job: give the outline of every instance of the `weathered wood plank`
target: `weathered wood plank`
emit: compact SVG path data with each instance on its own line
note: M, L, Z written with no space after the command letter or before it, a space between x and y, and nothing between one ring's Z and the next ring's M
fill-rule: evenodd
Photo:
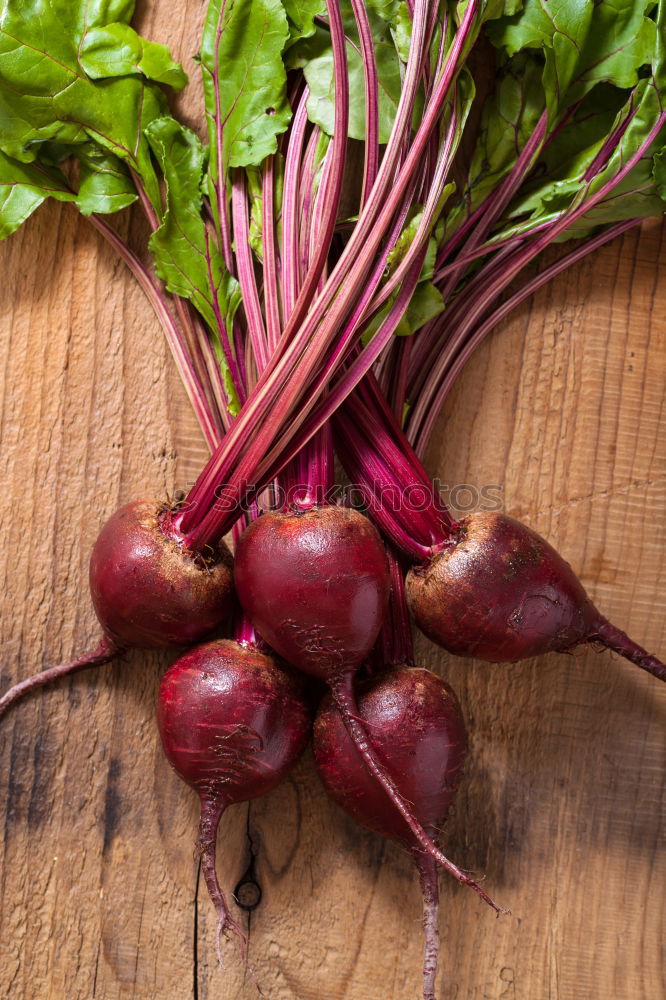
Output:
M596 652L495 667L449 659L422 640L420 661L442 672L460 692L472 735L470 766L445 838L453 858L487 877L487 886L514 914L498 921L468 893L442 880L442 979L446 997L517 1000L651 1000L666 993L663 962L665 691L627 664ZM227 969L216 968L212 908L196 886L195 803L160 758L152 706L164 658L130 653L120 664L77 679L17 708L0 728L1 871L0 994L19 1000L253 998L256 990L229 948ZM5 516L2 536L2 683L86 648L96 634L85 582L88 552L101 522L121 500L183 486L194 477L206 454L149 308L109 251L71 209L45 206L1 251L0 328L2 351L0 454ZM428 464L444 483L499 486L504 506L544 533L566 554L603 610L650 648L665 651L665 458L666 296L657 279L666 262L662 228L651 226L610 246L543 291L497 332L471 362L438 425ZM230 890L247 868L251 840L264 899L250 917L250 961L270 1000L402 1000L419 995L420 906L408 857L354 826L327 802L307 756L284 786L261 802L231 810L221 827L220 864ZM195 52L202 11L162 0L143 10L146 29L184 54ZM195 125L196 93L186 105ZM132 216L132 237L140 237L141 224Z

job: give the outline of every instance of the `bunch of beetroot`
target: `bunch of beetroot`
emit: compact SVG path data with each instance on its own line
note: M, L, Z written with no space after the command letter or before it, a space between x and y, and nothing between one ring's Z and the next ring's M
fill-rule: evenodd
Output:
M540 2L388 3L210 2L201 47L208 146L170 114L160 85L183 86L183 73L164 49L140 38L129 25L65 17L65 0L59 0L67 44L52 72L35 80L37 95L59 101L24 103L20 121L0 118L0 168L23 204L7 199L0 211L3 232L10 233L48 196L74 202L131 268L156 311L211 451L210 460L182 502L130 501L103 526L90 559L90 589L102 636L92 653L19 682L0 699L0 713L24 693L58 677L108 661L125 648L188 647L161 680L157 715L164 751L177 773L201 797L200 865L218 916L218 934L244 934L231 914L214 865L217 826L227 806L270 792L294 765L313 730L316 767L330 796L362 824L406 847L419 870L424 900L424 998L434 1000L437 958L437 867L442 867L498 910L484 890L443 853L437 839L462 774L468 739L457 698L445 681L414 664L408 611L426 635L452 654L496 663L599 642L664 680L666 668L599 613L566 562L537 534L504 514L476 513L456 522L438 496L421 462L438 410L465 361L499 320L549 278L649 215L663 213L664 80L662 3L619 15L603 31L574 3L547 17ZM20 55L0 64L0 97L15 90L34 48L30 16L10 2L2 29ZM139 199L151 229L152 268L100 216ZM360 510L333 500L334 449L363 502ZM472 68L495 46L495 78L479 111ZM73 59L81 81L75 128L58 75ZM545 246L574 236L579 241L542 272L529 269ZM303 674L324 683L329 691L318 704ZM128 63L115 48L120 36L138 51ZM223 537L234 529L234 562Z

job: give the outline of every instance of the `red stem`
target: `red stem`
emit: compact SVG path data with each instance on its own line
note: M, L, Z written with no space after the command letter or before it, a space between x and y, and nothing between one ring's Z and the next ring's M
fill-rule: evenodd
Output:
M262 193L263 208L262 213L262 236L264 287L264 295L269 355L273 353L277 346L281 331L279 290L275 242L275 157L271 155L266 162L263 178Z
M326 384L327 376L322 377L307 402L302 402L299 412L295 414L270 452L259 459L246 457L245 461L254 471L255 478L260 485L273 476L304 447L307 442L327 421L364 377L394 333L404 314L413 294L423 262L418 259L412 274L399 293L388 315L370 343L335 384L326 398L317 404L316 399ZM198 532L187 539L187 544L194 549L202 543L198 539L207 531L216 538L225 533L226 525L235 518L237 508L245 494L251 492L245 478L245 469L240 465L224 490L225 504L220 504L202 522ZM352 340L353 329L347 339ZM253 448L259 448L256 441Z
M306 86L302 93L292 121L285 160L283 197L282 202L282 232L283 238L282 267L282 291L285 315L287 319L292 315L299 291L298 222L299 170L307 123L307 103L309 92Z
M227 2L222 2L216 29L216 37L214 63L212 78L216 102L214 141L211 136L211 155L215 156L216 171L217 175L216 184L216 194L217 222L223 258L226 267L233 275L233 258L227 200L226 177L223 160L223 124L221 106L219 80L219 51L223 29L223 20Z
M450 519L445 512L439 510L434 496L431 482L424 483L421 474L413 468L407 457L400 452L400 438L392 439L376 414L366 409L360 399L352 397L334 416L335 438L336 448L351 482L362 491L365 503L370 510L373 518L392 543L412 559L422 562L428 557L433 546L446 541Z
M417 256L426 248L437 219L441 214L443 193L459 142L460 136L456 137L456 116L452 115L443 145L438 153L430 188L423 208L422 215L411 243L395 270L383 285L380 292L372 302L371 309L375 310L387 301L409 272Z
M461 370L473 352L493 329L514 309L537 290L573 264L609 241L640 224L642 220L632 219L617 224L578 246L525 283L523 287L513 294L472 331L453 362L440 358L432 366L419 395L417 404L409 415L407 426L407 435L419 457L424 454L432 430L445 400Z
M315 228L316 240L310 256L310 264L301 286L295 305L288 319L294 328L298 327L305 318L325 267L333 236L342 192L347 145L349 110L349 95L345 38L340 7L338 0L326 0L333 52L335 84L335 98L333 135L329 149L331 166L324 176L321 202L322 206L321 215Z
M376 179L379 165L378 120L378 78L374 43L365 5L361 0L352 0L352 6L359 34L364 71L365 109L364 175L361 199L361 206L366 203Z
M315 127L310 136L299 174L299 213L301 222L299 236L299 286L306 275L311 257L311 250L314 245L315 236L312 225L312 221L316 198L314 185L317 172L315 165L315 160L317 149L321 136L320 128Z
M547 128L547 112L544 111L511 170L499 187L484 203L484 211L472 229L465 243L465 254L474 251L485 238L497 219L508 205L532 167L543 146ZM441 289L445 301L455 288L466 267L462 264L458 269L454 269Z
M243 402L246 395L246 382L244 370L242 366L242 351L238 350L238 344L236 338L238 331L238 321L235 317L233 328L234 344L232 345L226 325L221 313L217 293L217 287L212 265L212 257L210 249L211 236L206 228L205 233L206 249L205 254L211 300L220 341L226 364L229 369L234 388L239 400Z
M236 169L232 187L232 213L239 281L250 343L258 369L263 371L268 359L268 347L250 243L248 201L245 175L243 171ZM220 336L225 335L220 330Z
M362 248L353 279L346 282L332 303L326 319L314 334L327 300L331 301L342 272L351 266L350 252L344 267L339 262L312 310L310 317L292 341L289 323L280 342L289 345L279 359L274 356L244 410L244 419L238 421L191 491L189 508L183 515L181 527L189 545L195 549L220 536L234 516L238 504L264 472L258 465L277 432L287 422L303 391L364 282L368 270L399 203L412 180L421 155L436 125L441 109L459 69L458 62L469 36L478 9L476 0L470 0L450 51L445 68L404 163L378 218L373 218L378 206L367 204L346 250L359 241ZM331 19L337 92L347 90L346 63L343 37L339 23L334 31ZM373 364L383 344L376 336L365 354L365 371ZM357 368L340 392L348 392L365 372ZM375 200L383 171L389 161L389 143L371 198ZM225 483L227 502L219 503L218 489ZM418 14L414 22L414 36L418 37ZM407 304L401 303L400 317ZM415 47L413 38L410 61Z
M190 401L205 438L211 450L215 449L220 441L220 430L209 403L202 391L190 358L184 344L182 334L167 304L166 298L136 255L104 220L94 214L89 217L89 222L104 238L118 254L133 274L149 301L162 327Z
M391 588L388 611L382 629L383 667L405 665L414 665L414 651L409 612L406 599L404 581L404 570L397 552L389 544L387 552L391 582Z

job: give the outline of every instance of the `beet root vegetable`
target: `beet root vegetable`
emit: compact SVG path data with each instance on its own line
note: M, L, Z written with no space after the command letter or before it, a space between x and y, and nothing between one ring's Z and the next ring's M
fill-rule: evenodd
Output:
M507 515L483 512L470 515L457 525L450 543L444 543L426 564L410 569L406 581L406 594L417 624L427 636L453 654L493 661L514 661L550 652L568 652L583 643L599 642L665 681L666 667L603 617L595 607L568 563L540 535Z
M374 381L370 379L336 414L336 445L349 478L360 489L370 513L388 539L413 562L406 579L407 599L417 624L430 639L457 655L496 661L512 661L554 651L569 651L583 643L600 643L662 680L666 680L666 665L609 622L595 607L569 565L546 541L529 528L505 514L477 512L455 523ZM383 501L387 495L393 498L392 504Z
M218 879L216 867L217 832L221 816L227 807L268 793L282 781L304 750L312 727L310 710L298 680L281 668L275 659L251 645L229 640L216 640L191 649L174 662L161 681L157 705L157 721L165 755L180 778L198 793L201 804L199 835L202 871L217 914L217 948L220 956L221 936L231 931L238 936L243 952L246 934L232 918Z
M402 796L412 804L414 814L428 835L434 838L446 817L460 780L467 750L466 730L457 699L451 688L432 672L419 668L397 666L362 685L358 700L358 713L368 730L375 754ZM314 754L318 772L330 796L358 823L409 849L419 870L423 899L425 941L424 946L423 1000L434 1000L439 939L437 873L434 860L423 852L410 827L391 805L383 790L371 777L349 734L339 710L330 696L323 702L316 716L314 728Z
M90 560L90 590L96 613L105 634L120 646L151 649L191 644L203 638L227 618L231 610L232 582L232 561L229 551L223 543L205 555L195 555L184 549L171 525L170 513L154 501L135 501L118 509L104 525L95 543Z
M0 716L23 695L52 681L81 670L106 663L127 648L157 649L191 644L207 635L227 618L231 612L233 589L232 558L224 542L200 556L185 549L173 527L168 506L155 500L137 500L120 507L102 527L91 553L89 576L91 597L103 634L97 647L82 657L40 672L10 688L0 700Z
M386 555L377 531L367 518L352 509L333 506L313 506L296 513L266 513L251 523L241 537L235 551L234 576L236 590L245 612L263 637L286 661L304 672L326 681L343 668L354 671L370 652L381 627L388 599L389 583Z
M358 714L353 678L377 638L387 606L390 578L385 549L376 528L361 513L342 507L313 506L296 513L267 513L250 524L236 546L234 565L235 589L246 614L266 641L293 666L328 683L350 737L373 778L405 822L422 848L461 883L469 885L495 909L499 909L482 889L443 854L417 820L411 808L377 758Z

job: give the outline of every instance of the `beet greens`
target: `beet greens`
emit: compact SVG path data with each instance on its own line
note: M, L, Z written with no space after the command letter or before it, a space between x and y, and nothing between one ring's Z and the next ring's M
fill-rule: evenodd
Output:
M158 82L181 87L185 77L166 51L136 37L126 20L109 24L107 8L95 7L85 20L56 6L64 34L38 75L37 95L24 99L20 119L0 117L0 145L10 197L2 206L4 232L11 232L47 196L73 201L116 246L142 282L163 324L210 445L217 449L178 525L187 547L199 552L231 526L241 503L274 476L337 407L378 358L384 373L393 369L410 405L408 434L421 454L441 402L469 353L507 309L498 299L546 245L569 236L587 239L589 250L641 217L663 214L663 5L585 8L565 2L552 17L539 0L513 4L472 0L465 5L314 3L294 7L274 0L228 5L210 2L200 52L209 147L168 113ZM149 249L168 294L98 216L138 197L153 230ZM4 37L11 54L0 69L0 96L9 97L34 58L34 24L17 3L8 3ZM339 212L349 137L363 144L363 175L357 211L343 220ZM496 48L496 80L477 115L474 50L483 44ZM45 112L43 99L82 69L84 76ZM509 302L514 305L540 282L531 275ZM121 39L135 56L131 65L115 52ZM243 413L220 442L220 436L244 401ZM463 154L470 136L477 139L470 159Z

